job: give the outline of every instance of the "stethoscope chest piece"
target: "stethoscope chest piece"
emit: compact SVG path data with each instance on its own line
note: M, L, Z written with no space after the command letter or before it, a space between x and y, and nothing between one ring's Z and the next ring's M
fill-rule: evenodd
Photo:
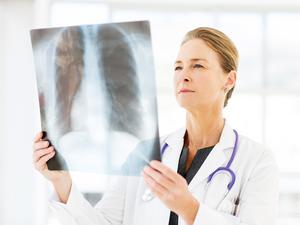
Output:
M154 196L150 189L146 189L144 193L143 192L142 200L145 201L149 201L153 199L154 197Z

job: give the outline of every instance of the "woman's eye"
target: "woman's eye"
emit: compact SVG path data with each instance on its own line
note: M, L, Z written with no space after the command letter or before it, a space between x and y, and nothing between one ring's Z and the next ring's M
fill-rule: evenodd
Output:
M177 70L181 70L183 68L179 66L177 66L177 68L176 66L174 70L176 71Z
M199 64L195 64L194 67L195 68L202 68L203 66Z

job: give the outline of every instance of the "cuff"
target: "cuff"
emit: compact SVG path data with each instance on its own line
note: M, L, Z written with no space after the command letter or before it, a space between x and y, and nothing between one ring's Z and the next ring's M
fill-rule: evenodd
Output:
M54 195L53 196L51 199L51 203L52 205L56 205L59 208L63 208L69 212L69 214L73 215L75 218L80 216L81 215L82 215L92 207L83 196L81 192L79 190L73 182L72 184L68 200L67 200L66 204L59 202L58 197Z

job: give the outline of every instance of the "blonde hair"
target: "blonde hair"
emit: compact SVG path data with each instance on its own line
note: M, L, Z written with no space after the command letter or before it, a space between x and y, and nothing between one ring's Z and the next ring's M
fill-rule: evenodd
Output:
M190 40L196 39L200 39L204 41L208 46L218 54L220 65L224 72L228 73L233 70L237 71L238 63L238 53L237 49L234 44L227 35L220 31L216 29L207 27L200 27L186 33L181 44L182 45ZM224 107L227 105L230 98L234 89L234 87L227 92L225 99Z

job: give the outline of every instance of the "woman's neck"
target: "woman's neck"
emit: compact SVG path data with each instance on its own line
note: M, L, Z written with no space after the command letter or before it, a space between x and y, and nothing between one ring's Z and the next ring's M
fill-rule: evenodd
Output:
M187 131L185 141L191 151L196 151L197 149L212 146L218 143L224 126L225 120L223 119L222 112L202 112L197 112L187 112L186 119L186 127Z

